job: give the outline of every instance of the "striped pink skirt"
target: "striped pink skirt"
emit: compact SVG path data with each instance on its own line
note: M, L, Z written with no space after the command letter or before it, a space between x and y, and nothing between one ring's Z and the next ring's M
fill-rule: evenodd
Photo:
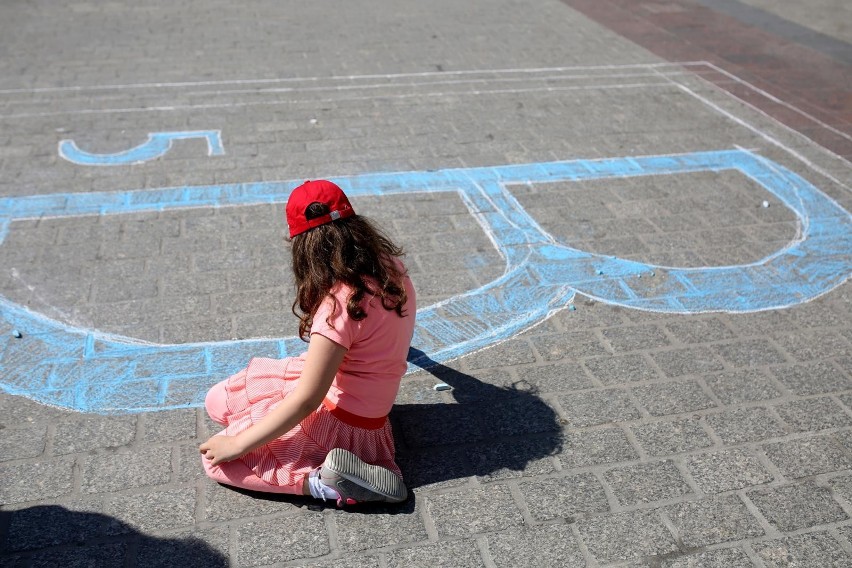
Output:
M395 461L394 443L390 423L386 420L383 426L373 429L357 427L343 421L324 405L320 406L288 433L236 460L213 466L202 455L202 463L208 476L221 483L258 491L301 494L304 479L313 470L322 465L326 455L333 448L347 449L368 463L385 467L401 477L401 472ZM294 390L304 364L301 358L270 359L266 358L253 358L245 369L212 387L207 396L206 407L211 418L226 427L220 434L236 435L262 419L282 401L286 395Z

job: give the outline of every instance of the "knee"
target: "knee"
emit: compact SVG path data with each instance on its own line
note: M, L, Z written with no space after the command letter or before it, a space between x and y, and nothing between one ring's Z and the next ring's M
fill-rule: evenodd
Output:
M208 392L205 399L205 409L212 420L220 424L225 425L228 412L227 405L227 394L224 381L213 386Z

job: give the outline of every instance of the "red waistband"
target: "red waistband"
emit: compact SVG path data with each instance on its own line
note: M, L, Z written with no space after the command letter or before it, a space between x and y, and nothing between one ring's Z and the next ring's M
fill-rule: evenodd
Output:
M360 428L373 430L381 428L386 424L387 416L375 418L362 417L347 411L339 407L334 403L326 398L322 403L325 408L334 416L339 420L349 425Z

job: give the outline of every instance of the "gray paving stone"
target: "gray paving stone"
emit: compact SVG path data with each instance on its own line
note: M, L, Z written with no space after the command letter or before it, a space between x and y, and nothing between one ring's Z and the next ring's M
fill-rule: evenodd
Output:
M139 419L143 421L144 441L150 443L158 443L189 440L194 440L197 436L196 428L197 414L196 409L181 409L179 410L161 411L154 414L141 415Z
M461 272L418 273L412 274L412 280L418 293L418 303L423 302L427 304L433 303L462 291L475 288L477 284L476 279L467 271Z
M704 376L705 383L724 404L733 404L771 399L783 396L763 371L755 369L743 369L735 371L717 373Z
M811 482L805 482L800 484L756 490L748 493L748 497L755 505L769 522L780 530L786 532L844 520L848 518L842 509L832 498L830 491L826 488L818 486Z
M483 489L465 490L426 496L426 510L433 519L440 536L467 536L484 532L501 530L523 524L523 519L507 487L495 484Z
M3 563L4 568L23 568L27 566L29 561L24 555L2 555L0 559Z
M666 554L677 551L677 545L661 520L658 513L653 510L639 510L578 520L577 526L584 543L596 560L601 563L630 560L639 557Z
M499 361L501 366L512 366L524 363L534 363L536 359L531 346L525 339L514 339L502 343L498 345L471 355L464 359L468 367L473 370L492 367L494 366L495 361Z
M406 449L398 451L396 459L403 473L404 479L409 488L416 488L426 491L452 487L467 484L470 477L478 473L485 475L491 471L495 464L488 464L489 469L477 472L474 468L469 448L452 445L444 447L430 447L427 451ZM515 470L522 468L521 464L511 464ZM505 467L505 463L497 462L497 468Z
M574 302L575 311L561 311L551 319L566 329L586 329L615 326L624 323L624 319L622 315L623 309L577 295Z
M845 538L847 542L852 542L852 525L846 525L839 528L838 531L842 538Z
M531 514L534 519L541 521L563 518L572 523L576 517L582 517L589 513L606 512L609 508L604 490L593 474L579 474L560 477L551 477L530 481L521 482L519 486Z
M461 540L455 540L420 546L397 549L388 553L387 568L426 568L436 566L452 566L462 568L474 568L486 566L482 558L476 543L474 539L465 539Z
M791 332L775 335L773 339L796 360L802 362L816 360L823 360L843 356L848 356L852 351L852 345L842 334L832 330L805 330L797 329L795 333Z
M733 444L763 440L769 438L782 436L787 433L784 426L768 409L761 407L747 407L728 410L715 414L706 416L706 422L726 444Z
M498 396L506 390L534 391L527 383L521 380L516 380L506 368L490 368L475 371L475 375L470 377L482 384L464 382L442 396L445 403L448 397L458 402L473 400L482 400ZM461 373L448 367L434 369L434 372L423 372L424 375L431 378L432 386L442 381L450 381L457 378L462 378Z
M342 558L325 561L312 561L307 564L299 564L304 568L380 568L379 558L376 556L356 556L348 555Z
M598 390L566 394L557 396L556 400L564 411L564 415L569 425L575 427L586 427L601 424L634 420L641 417L641 413L632 402L626 390L619 389Z
M186 566L202 566L214 568L225 568L229 566L230 532L227 527L215 527L210 529L189 531L174 533L169 533L167 537L154 537L143 534L138 545L136 557L136 565L148 568L168 568L174 565L177 559Z
M783 420L797 432L817 431L830 428L844 427L852 424L852 420L837 403L828 397L820 397L793 401L775 406L776 410Z
M666 329L675 337L680 341L684 343L693 344L731 339L736 335L721 321L717 318L713 317L699 316L690 316L678 321L666 324Z
M119 542L89 545L69 549L47 550L36 553L31 557L29 566L44 568L59 566L74 568L79 568L121 566L125 564L128 553L128 543Z
M585 560L572 532L568 525L546 525L488 535L488 550L495 565L499 567L538 566L586 566Z
M566 329L556 324L555 318L551 317L528 329L522 332L519 336L524 337L528 337L550 335L562 332ZM572 326L572 328L576 328L578 326Z
M206 277L189 271L188 267L178 271L162 271L160 293L163 298L175 297L183 299L207 297L212 294L227 292L228 288L228 279L220 277Z
M45 425L34 425L20 428L3 428L0 438L0 456L3 456L3 461L38 457L44 452L46 441L47 429Z
M844 446L839 437L830 435L823 435L763 445L763 449L770 460L786 477L797 478L824 473L828 473L852 468L852 455Z
M402 506L378 507L371 507L368 514L354 514L348 511L337 510L333 513L337 529L338 546L344 551L349 552L428 541L428 535L419 511L415 510L414 503L410 502Z
M604 337L610 344L616 353L634 351L642 349L652 349L667 346L671 343L663 330L656 326L652 325L614 328L603 329L602 333Z
M816 362L784 367L772 368L773 373L783 385L798 395L808 396L807 395L823 394L852 389L852 378L847 376L838 368L825 360Z
M179 444L173 451L177 452L177 463L174 469L175 477L175 481L180 482L186 482L196 480L205 476L200 460L198 447L201 443L191 442L186 444Z
M673 462L669 461L650 462L610 469L604 473L604 477L621 506L629 506L676 498L691 494L691 489Z
M329 537L323 519L323 515L318 513L306 513L304 514L267 518L241 525L236 530L237 539L236 560L240 566L258 566L293 560L319 557L330 553Z
M602 465L638 459L639 455L630 443L623 431L618 428L606 428L598 430L566 434L558 455L564 469L568 470L576 468L598 465Z
M689 472L702 492L709 494L714 494L770 482L774 479L754 455L743 449L727 449L718 451L698 454L687 458L686 465Z
M813 532L753 544L755 551L767 568L781 568L798 566L807 567L849 567L852 563L848 555L834 538L826 532Z
M554 364L530 366L521 366L515 367L520 383L540 392L560 392L582 390L594 387L595 385L581 365Z
M780 364L786 362L784 356L767 340L761 339L746 340L714 345L713 349L720 357L735 367L754 367L767 365Z
M133 259L142 259L158 255L160 252L160 239L155 237L156 233L154 228L150 226L145 226L144 238L129 240L122 240L120 239L103 241L100 250L100 255L105 259L110 260Z
M124 416L107 417L92 415L73 414L69 419L58 422L54 437L53 450L56 455L61 455L80 452L102 448L123 447L129 444L135 439L137 417L132 415Z
M672 505L664 509L677 531L676 535L687 549L692 549L732 541L736 541L759 536L765 534L759 523L750 513L738 496L732 494Z
M836 476L827 481L829 486L836 496L838 496L845 500L847 503L852 504L852 475L848 474Z
M595 377L605 385L616 385L630 382L651 380L660 378L658 373L641 354L632 354L628 355L612 356L585 359L583 363Z
M120 327L126 329L149 326L151 317L156 311L156 301L142 298L123 302L81 306L74 310L75 316L85 321L91 321L93 326L101 330L111 330ZM146 338L138 331L129 336L141 339Z
M847 357L839 357L835 359L835 363L845 371L847 375L852 376L852 355ZM849 336L852 337L852 332L850 332ZM852 342L852 339L849 340Z
M213 300L216 313L222 316L244 315L248 313L267 313L282 312L290 305L285 301L283 291L276 289L267 289L258 291L232 292L226 295L213 296Z
M145 532L176 529L190 526L195 523L196 488L181 488L111 496L105 503L104 512L112 517L106 528L107 534L119 534L134 530Z
M30 550L66 544L83 544L89 539L103 534L106 517L102 516L102 504L99 498L90 500L74 501L61 505L52 504L28 507L9 513L10 517L2 548L3 552Z
M405 377L401 383L398 393L395 400L395 405L434 404L445 404L445 400L441 393L433 388L440 381L428 374L426 378Z
M642 406L653 416L660 416L690 412L714 407L715 403L703 390L696 380L681 380L634 387L631 391Z
M661 568L751 568L755 566L749 558L747 553L743 550L738 548L725 548L721 549L715 549L673 559L666 559L662 561Z
M0 503L9 504L40 500L45 500L69 494L73 491L73 476L74 458L59 458L57 459L43 459L33 463L9 465L5 464L0 465L0 479L5 480L0 486Z
M470 462L479 479L484 482L554 473L555 468L551 455L557 451L559 443L556 435L547 434L539 437L528 436L522 445L514 440L496 442L478 447L476 452L470 456Z
M268 314L261 313L259 314L239 315L233 316L232 321L233 336L239 338L260 338L283 337L290 335L294 335L294 330L291 322L278 318L270 318Z
M631 427L633 434L646 453L652 456L665 456L699 449L711 446L713 442L696 419L684 419L686 420L660 421Z
M99 493L120 491L124 489L164 484L170 482L171 458L171 447L148 447L131 452L90 455L83 458L81 488L84 493Z
M668 377L678 377L690 374L698 374L723 370L723 364L714 354L711 350L705 347L693 347L695 348L678 349L653 353L651 355L655 362Z
M593 333L585 331L581 332L564 332L557 335L543 335L531 337L531 341L536 350L545 361L558 361L568 358L573 359L606 355L609 352Z
M263 515L269 515L296 510L296 505L283 501L276 494L265 495L258 493L245 492L205 479L203 483L203 490L205 494L204 520L211 522L219 522ZM198 463L199 470L203 467Z

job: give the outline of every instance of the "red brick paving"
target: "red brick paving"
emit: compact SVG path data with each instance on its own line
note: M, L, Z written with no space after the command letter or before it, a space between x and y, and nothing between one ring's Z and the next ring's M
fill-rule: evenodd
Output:
M852 68L839 61L808 47L745 24L734 18L684 0L670 0L655 2L639 2L635 0L561 0L566 4L590 18L668 61L707 61L749 83L753 88L735 81L721 73L700 73L704 78L803 134L822 146L847 159L852 159ZM789 104L802 112L791 109Z

